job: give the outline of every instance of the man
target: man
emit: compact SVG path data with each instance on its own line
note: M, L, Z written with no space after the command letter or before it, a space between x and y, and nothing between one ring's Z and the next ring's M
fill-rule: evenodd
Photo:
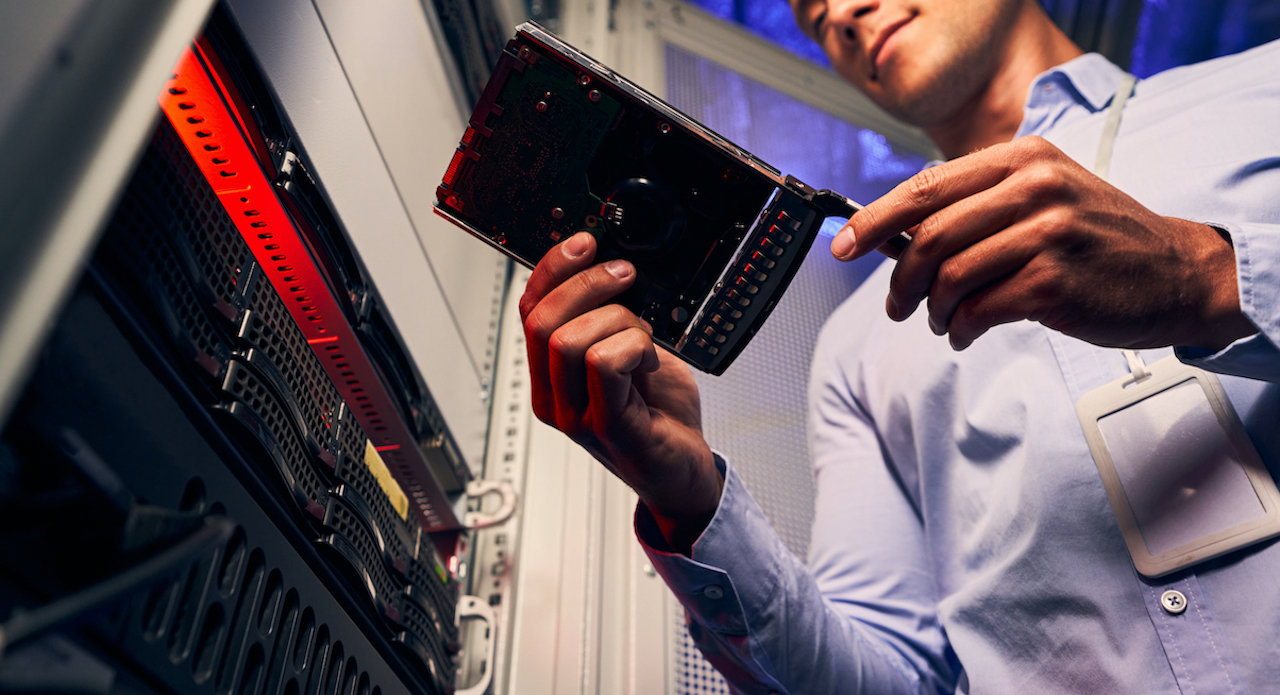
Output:
M1117 347L1143 348L1148 362L1177 345L1179 358L1223 372L1222 384L1274 476L1280 441L1273 423L1280 412L1280 305L1280 128L1280 45L1168 73L1140 82L1123 112L1106 181L1091 172L1123 73L1098 56L1084 56L1031 0L794 0L797 21L825 49L837 71L888 111L926 131L950 161L921 173L856 215L831 244L837 258L859 258L906 228L914 239L895 264L886 263L828 321L813 364L811 427L817 494L809 567L786 553L728 463L717 458L701 435L696 387L682 362L652 345L647 325L608 300L634 281L634 268L621 260L593 266L594 240L579 234L551 251L534 272L522 301L537 416L573 437L639 494L636 534L689 613L692 637L738 690L755 693L1080 692L1269 692L1280 682L1280 664L1271 652L1280 637L1280 548L1265 542L1155 581L1136 575L1074 409L1081 396L1130 372Z

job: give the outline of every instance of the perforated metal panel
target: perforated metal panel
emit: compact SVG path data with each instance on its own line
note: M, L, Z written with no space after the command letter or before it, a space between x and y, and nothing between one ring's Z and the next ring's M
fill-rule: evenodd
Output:
M800 558L807 554L813 514L813 482L806 442L807 387L810 361L816 338L826 317L865 279L880 261L878 255L848 265L835 260L829 252L829 235L839 228L839 221L829 221L788 291L750 345L722 377L697 374L701 394L705 434L712 445L732 462L783 541ZM923 156L895 151L883 137L793 99L707 59L666 46L667 99L678 108L782 170L818 188L831 188L864 203L881 195L924 165ZM723 681L692 645L682 620L675 620L672 639L677 693L728 693Z

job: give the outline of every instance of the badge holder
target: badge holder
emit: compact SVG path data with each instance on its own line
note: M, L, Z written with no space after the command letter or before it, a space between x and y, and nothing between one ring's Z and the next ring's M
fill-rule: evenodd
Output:
M1280 494L1216 377L1170 356L1148 366L1132 350L1125 350L1132 374L1083 395L1077 406L1077 413L1136 569L1147 578L1159 577L1280 534Z

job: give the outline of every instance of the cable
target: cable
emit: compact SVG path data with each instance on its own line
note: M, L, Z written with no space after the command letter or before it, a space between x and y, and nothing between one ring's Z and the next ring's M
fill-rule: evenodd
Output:
M0 660L6 651L30 638L64 623L83 613L107 603L129 592L156 580L186 562L229 540L236 525L226 517L211 516L206 518L204 525L173 546L118 574L86 589L39 608L11 616L0 628Z

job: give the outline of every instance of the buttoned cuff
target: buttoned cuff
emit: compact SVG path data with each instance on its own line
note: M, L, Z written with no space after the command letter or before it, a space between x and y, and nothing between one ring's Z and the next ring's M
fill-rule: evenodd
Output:
M692 558L674 552L665 539L651 513L643 503L638 503L635 514L635 528L638 540L654 567L693 618L707 628L727 636L745 635L747 631L746 608L761 605L777 585L776 558L768 541L776 536L736 472L720 455L716 453L715 462L725 481L717 510L710 523L693 545Z
M1173 351L1179 360L1186 364L1224 375L1231 375L1271 382L1280 382L1280 351L1262 332L1236 341L1219 351L1214 352L1192 347L1178 347Z
M714 460L725 481L715 516L693 546L692 558L672 551L650 511L643 503L636 504L635 527L638 540L651 563L683 606L689 618L689 633L695 643L738 693L780 693L785 691L769 674L773 672L771 660L748 629L750 616L759 616L772 600L779 585L779 557L785 557L786 549L750 495L736 471L717 453ZM715 634L711 640L703 634L704 630Z
M1206 222L1211 226L1226 231L1231 240L1236 258L1237 280L1241 308L1246 317L1259 329L1259 333L1239 340L1216 352L1190 347L1177 347L1174 352L1182 362L1214 372L1280 383L1280 297L1280 228L1270 224L1229 224Z

